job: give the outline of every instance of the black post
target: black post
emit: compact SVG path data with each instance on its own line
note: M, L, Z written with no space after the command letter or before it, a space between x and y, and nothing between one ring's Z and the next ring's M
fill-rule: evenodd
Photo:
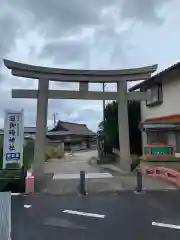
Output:
M137 168L137 184L136 191L138 192L142 192L143 189L142 184L142 173L140 169L141 168Z
M80 171L80 192L82 195L86 195L85 182L85 172L84 171Z
M23 165L20 170L20 185L19 183L20 187L20 193L25 193L25 187L26 181L27 171L24 166L25 165Z

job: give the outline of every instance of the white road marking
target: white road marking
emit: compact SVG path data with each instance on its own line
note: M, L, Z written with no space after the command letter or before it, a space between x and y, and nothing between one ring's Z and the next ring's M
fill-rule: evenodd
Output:
M19 193L11 193L11 196L18 196L22 194Z
M90 213L82 212L70 210L64 210L63 213L66 213L76 215L84 216L97 218L101 218L101 219L105 218L105 215Z
M112 174L108 173L86 173L85 176L87 179L93 179L97 178L95 179L102 178L111 178L113 177ZM53 179L59 179L63 180L70 179L80 179L80 174L54 174Z
M152 225L155 226L169 228L176 229L180 230L180 226L178 225L169 224L154 222L152 222Z
M33 206L31 205L24 205L24 208L31 208Z

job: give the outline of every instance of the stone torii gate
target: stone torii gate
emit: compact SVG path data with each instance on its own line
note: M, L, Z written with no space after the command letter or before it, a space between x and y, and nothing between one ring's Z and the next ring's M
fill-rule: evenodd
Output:
M150 96L143 92L135 92L127 93L127 81L144 80L150 78L152 73L157 70L157 65L148 66L140 68L117 70L74 70L51 68L24 64L7 60L4 59L4 63L7 68L10 69L13 76L23 77L27 78L38 79L38 90L16 89L12 89L12 98L26 98L37 99L36 136L34 158L34 174L37 182L43 178L44 171L43 167L45 158L45 144L47 125L47 117L48 99L68 99L101 100L117 100L118 102L119 137L120 147L120 165L122 169L129 172L131 163L129 140L129 131L128 116L127 101L130 100L142 101L150 98ZM53 90L49 90L49 81L54 81L79 82L79 91ZM95 83L117 83L117 92L97 92L88 90L88 85L90 82Z

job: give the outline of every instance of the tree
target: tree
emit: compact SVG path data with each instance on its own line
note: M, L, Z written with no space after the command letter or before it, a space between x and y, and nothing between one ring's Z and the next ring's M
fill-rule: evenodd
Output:
M101 121L98 126L100 132L101 131L103 130L103 121Z
M105 152L112 152L112 148L119 148L119 142L118 121L118 107L117 102L113 102L108 104L105 109L105 120L100 123L99 125L99 129L104 132L104 144ZM139 126L140 119L141 115L140 108L140 103L138 102L133 101L129 101L128 104L129 125L129 129L130 143L131 153L141 155L142 151L141 146L141 133L138 126Z

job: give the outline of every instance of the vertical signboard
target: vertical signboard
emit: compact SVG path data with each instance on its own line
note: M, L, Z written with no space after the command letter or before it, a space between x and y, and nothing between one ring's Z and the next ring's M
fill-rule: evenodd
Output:
M19 111L5 111L4 128L4 139L3 158L3 168L6 168L6 164L11 163L19 163L21 166L23 159L23 149L24 133L24 129L23 125L24 121L24 115L23 110Z

